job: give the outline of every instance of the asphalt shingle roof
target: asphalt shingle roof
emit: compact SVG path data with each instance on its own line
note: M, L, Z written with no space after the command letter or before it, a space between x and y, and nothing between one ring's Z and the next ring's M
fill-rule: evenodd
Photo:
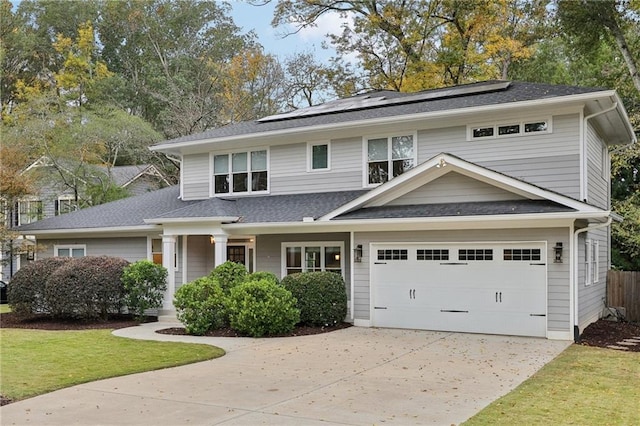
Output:
M256 121L247 121L209 130L202 133L190 135L162 142L158 145L169 145L177 143L228 137L326 124L332 124L410 114L433 112L483 106L544 99L602 91L604 89L536 83L511 82L506 89L477 93L463 94L419 101L373 106L345 111L337 111L320 114L288 119L262 122ZM415 93L400 93L386 90L366 94L371 97L383 96L389 99L395 99L405 97L409 98L416 95ZM487 85L502 83L498 81L489 81L455 87L470 89ZM426 91L419 93L444 93L452 88L445 88Z
M363 208L337 216L334 220L367 219L421 218L434 217L469 216L496 215L542 213L570 212L576 210L557 203L545 200L515 200L513 201L469 202L455 203L446 203L415 205L387 206Z

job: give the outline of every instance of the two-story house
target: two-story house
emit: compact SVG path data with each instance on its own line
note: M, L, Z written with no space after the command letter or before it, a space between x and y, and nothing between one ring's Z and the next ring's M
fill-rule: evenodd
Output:
M164 308L170 312L174 292L180 285L203 275L227 259L243 263L250 270L270 271L281 277L294 272L325 270L343 275L347 286L350 319L358 326L391 327L534 336L571 340L600 315L604 303L606 272L610 264L610 221L621 219L610 211L609 146L634 143L636 138L621 101L613 90L501 81L490 81L415 93L378 91L163 142L151 148L182 160L180 185L24 226L20 231L35 235L46 250L38 256L118 255L130 260L153 259L170 270Z
M149 164L106 167L101 165L82 166L82 173L74 172L72 165L64 166L58 165L54 167L53 161L48 156L42 156L27 167L20 173L34 183L35 192L18 200L12 207L0 202L0 212L8 227L30 224L46 218L57 216L78 210L87 200L86 188L91 184L106 184L111 183L126 190L129 195L137 195L169 186L169 181L157 167ZM25 262L33 259L35 252L27 239L26 244L16 242L13 247L5 247L5 250L0 250L0 260L7 259L0 266L0 278L9 280L15 271Z

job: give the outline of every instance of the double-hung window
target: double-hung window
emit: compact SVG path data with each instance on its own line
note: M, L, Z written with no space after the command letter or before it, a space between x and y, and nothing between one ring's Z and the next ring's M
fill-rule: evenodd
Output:
M599 241L587 239L585 245L585 284L588 285L594 284L599 282Z
M35 222L43 218L43 202L40 200L23 200L18 203L18 225L23 225Z
M282 255L283 261L282 276L302 272L329 271L343 275L343 256L344 244L341 242L307 242L303 243L282 243Z
M373 185L383 183L392 179L402 174L413 167L416 161L415 156L416 150L415 143L416 136L412 134L386 137L366 139L367 165L367 185Z
M266 192L268 189L268 183L267 150L257 150L255 151L239 152L226 154L214 155L213 160L213 187L215 194Z
M86 254L86 245L55 245L54 248L54 255L61 257L84 257Z

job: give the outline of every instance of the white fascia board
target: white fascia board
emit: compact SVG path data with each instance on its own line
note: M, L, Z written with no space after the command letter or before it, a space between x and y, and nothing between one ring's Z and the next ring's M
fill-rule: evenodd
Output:
M258 223L246 223L223 224L222 228L230 234L235 234L239 232L250 234L308 233L331 232L367 231L431 230L447 229L451 230L466 229L498 229L521 228L568 227L577 219L605 219L610 212L603 211L598 214L575 212L532 214L517 214L482 216L453 216L426 218L381 219L320 221L310 222Z
M236 216L220 216L218 217L189 217L167 218L160 218L144 219L144 222L150 224L156 224L160 225L165 224L175 224L206 223L216 223L216 224L228 222L237 222L240 218Z
M24 231L23 235L32 235L38 237L60 238L86 236L91 237L98 235L121 236L135 236L144 235L154 231L161 231L162 228L154 225L143 225L139 226L110 227L96 228L85 228L63 229L39 230L32 230Z
M630 139L630 144L637 143L637 137L634 130L633 126L630 121L628 114L621 99L619 95L614 90L613 96L617 105L617 109L618 109L622 119L625 124L625 129L629 135Z
M199 145L222 142L245 141L252 139L268 138L293 134L303 135L307 133L351 128L366 127L373 124L380 125L406 123L428 119L440 119L446 117L453 117L461 115L476 114L484 112L499 112L505 110L511 110L515 108L548 106L576 102L584 102L600 98L613 96L616 91L608 90L609 91L594 92L582 94L524 101L513 102L501 104L494 104L476 107L460 108L440 111L390 116L337 123L329 123L320 125L290 128L278 130L204 139L173 143L158 144L148 148L153 151L159 151L178 152L183 148L195 147Z

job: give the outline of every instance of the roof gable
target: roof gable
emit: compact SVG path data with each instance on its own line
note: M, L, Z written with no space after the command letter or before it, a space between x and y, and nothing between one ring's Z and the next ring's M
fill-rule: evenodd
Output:
M386 206L415 205L415 199L422 193L429 193L429 184L433 182L438 186L438 180L451 173L458 174L449 176L449 179L465 181L465 178L478 182L480 187L487 188L491 187L491 192L495 195L501 194L504 200L546 200L577 211L586 212L601 212L602 210L590 205L497 172L479 166L447 153L442 153L403 174L391 180L320 218L320 220L330 220L342 215L361 209ZM424 199L421 204L429 204L428 199ZM410 197L413 192L417 197Z

